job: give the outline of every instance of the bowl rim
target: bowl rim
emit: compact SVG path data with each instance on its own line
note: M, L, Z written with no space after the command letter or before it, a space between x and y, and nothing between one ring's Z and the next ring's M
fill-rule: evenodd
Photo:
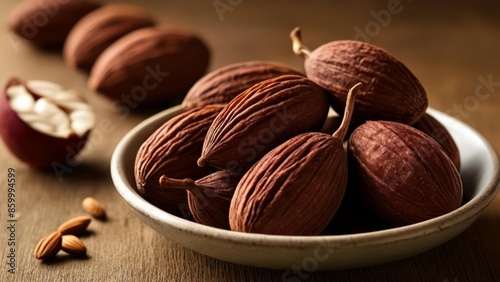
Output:
M170 214L158 208L141 197L137 192L128 182L121 158L130 143L141 130L150 123L157 122L169 115L174 115L183 110L181 105L177 105L156 114L146 119L137 125L122 138L115 148L110 162L111 176L116 189L129 206L146 216L167 224L181 231L188 232L192 235L228 242L256 246L269 246L293 248L302 248L313 245L336 245L340 247L366 247L401 243L403 241L412 240L416 237L425 236L448 229L477 216L489 205L496 195L499 189L500 173L498 155L485 138L472 128L461 121L447 115L432 108L427 109L432 114L441 114L450 118L475 134L485 146L493 161L493 174L487 185L481 192L457 209L441 216L417 223L404 226L375 231L350 234L332 235L298 236L246 233L221 229L196 223Z

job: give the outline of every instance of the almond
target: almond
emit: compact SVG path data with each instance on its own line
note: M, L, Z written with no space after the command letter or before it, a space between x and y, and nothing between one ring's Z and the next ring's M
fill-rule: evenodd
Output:
M58 231L63 235L78 235L84 232L87 228L91 221L91 217L87 216L80 216L71 219L65 222L59 226Z
M91 197L86 197L82 202L82 206L84 210L85 210L94 217L102 219L106 217L106 213L104 208L100 202L95 199Z
M48 48L61 48L63 45L67 36L74 25L84 16L90 12L100 7L102 5L86 0L73 0L69 1L53 0L32 0L30 1L23 1L10 13L9 20L9 26L11 30L19 36L38 46Z
M51 258L57 254L59 252L61 248L62 234L58 231L56 231L41 239L36 246L34 251L34 255L36 259L42 259L42 260Z
M62 235L61 249L66 252L73 255L82 256L86 255L87 250L86 247L82 241L77 237L73 235L64 235L63 237Z
M430 115L426 113L415 123L411 126L423 132L428 135L441 145L452 161L457 168L460 169L460 154L457 146L453 138L448 131L440 122Z
M66 40L63 52L64 58L67 64L71 67L89 71L97 58L106 48L123 36L137 29L154 25L155 21L143 10L137 7L130 5L109 4L88 14L84 17L73 27Z
M175 99L184 97L191 86L205 73L208 66L210 54L208 48L204 42L192 32L184 29L164 27L149 27L134 31L124 36L107 48L99 57L92 68L88 82L89 88L101 93L111 99L125 103L132 109L138 105L165 104Z

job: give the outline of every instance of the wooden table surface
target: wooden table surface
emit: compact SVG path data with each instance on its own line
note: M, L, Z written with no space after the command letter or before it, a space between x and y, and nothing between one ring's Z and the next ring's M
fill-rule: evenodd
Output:
M182 248L164 238L135 217L115 190L110 177L109 164L114 147L129 130L152 113L132 113L122 120L110 101L86 88L87 75L67 68L60 53L41 51L18 39L6 27L7 15L19 1L2 0L0 4L0 79L16 74L24 79L39 79L57 82L68 88L80 89L95 109L98 119L110 118L112 122L112 132L92 135L74 170L63 175L60 181L52 171L35 171L16 160L0 141L0 221L0 281L281 281L284 271L263 269L231 264L204 256ZM351 3L336 1L192 1L103 1L135 3L152 13L163 23L192 29L201 35L212 48L211 69L245 60L271 60L283 62L303 71L302 59L293 55L288 34L293 27L301 25L305 42L311 49L332 40L357 38L382 46L406 64L421 81L427 91L431 107L446 112L473 127L488 140L496 150L500 150L500 132L498 128L500 113L500 5L491 1L457 1L434 5L429 1L358 1ZM383 265L353 270L310 273L308 281L500 281L500 194L493 202L473 225L460 235L439 247L415 257ZM92 195L105 205L109 217L106 222L93 221L90 226L91 233L83 239L88 249L88 258L80 259L60 254L55 260L44 263L33 258L32 253L38 240L69 218L85 214L81 207L81 200ZM7 228L6 183L8 167L16 170L17 223L15 232L16 248L16 274L9 273L7 244L10 234ZM484 79L490 81L488 99L478 100L475 91ZM226 3L228 10L217 12L213 5Z

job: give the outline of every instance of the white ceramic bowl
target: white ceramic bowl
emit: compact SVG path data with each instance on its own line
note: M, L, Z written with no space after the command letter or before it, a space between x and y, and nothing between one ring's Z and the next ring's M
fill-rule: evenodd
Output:
M142 198L135 189L133 168L136 154L141 144L165 121L182 112L182 108L178 106L166 110L144 121L128 133L116 147L111 162L111 173L114 184L119 193L137 216L149 226L167 238L182 246L202 254L229 262L259 267L279 269L296 269L300 271L330 270L362 267L389 262L416 255L435 247L453 238L473 223L498 192L499 168L497 155L487 142L475 131L458 120L432 109L427 111L445 125L455 139L461 155L461 175L463 180L465 204L457 210L433 219L407 226L379 231L346 235L316 236L284 236L253 234L248 234L209 227L176 217L157 208Z

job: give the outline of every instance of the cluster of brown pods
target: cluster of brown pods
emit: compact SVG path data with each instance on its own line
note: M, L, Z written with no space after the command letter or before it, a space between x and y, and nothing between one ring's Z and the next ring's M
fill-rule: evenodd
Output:
M145 141L137 153L135 175L138 190L143 197L163 210L210 226L242 232L287 235L316 235L329 233L341 217L353 206L368 210L387 226L397 226L415 223L450 212L461 205L463 191L459 173L460 160L457 148L446 128L426 112L428 102L424 88L408 68L383 49L367 43L354 41L333 41L311 51L301 42L300 31L297 27L291 33L294 53L305 57L305 75L285 65L272 62L255 61L238 63L220 68L204 76L190 89L183 102L184 112L166 122ZM329 115L330 107L340 116Z

